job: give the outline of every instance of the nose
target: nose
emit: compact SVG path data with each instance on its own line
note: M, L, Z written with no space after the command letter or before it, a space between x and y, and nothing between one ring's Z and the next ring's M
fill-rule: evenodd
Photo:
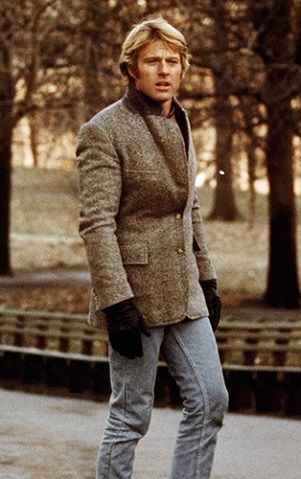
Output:
M162 60L159 64L159 68L158 70L160 74L168 74L169 72L168 65L166 61L164 60Z

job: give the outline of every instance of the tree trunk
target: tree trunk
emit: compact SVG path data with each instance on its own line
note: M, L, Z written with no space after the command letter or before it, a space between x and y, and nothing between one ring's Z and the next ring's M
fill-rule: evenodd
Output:
M225 221L232 221L238 219L239 213L236 207L233 189L232 158L232 144L233 132L232 109L229 98L225 93L227 90L227 85L224 78L224 73L227 69L228 59L226 51L226 46L228 42L228 33L225 21L225 7L222 2L218 5L214 5L214 18L215 22L214 33L214 41L216 50L218 53L217 63L221 72L214 72L214 76L215 90L217 94L214 107L216 138L215 150L216 172L215 176L216 180L216 185L213 208L208 219L217 219Z
M33 161L33 166L38 168L39 164L38 143L38 131L36 115L35 113L32 113L29 118L30 136L30 144Z
M11 183L11 146L13 129L12 106L12 101L14 97L14 84L11 72L11 60L9 50L2 44L0 52L0 275L7 275L11 273L9 240L10 224L10 205Z
M84 92L84 106L85 110L84 115L84 121L88 120L99 111L102 106L101 101L101 86L98 77L98 57L100 54L100 39L97 19L99 15L99 2L96 0L88 0L86 5L85 12L86 17L83 26L83 38L85 49L85 54L83 68Z
M267 74L263 96L265 100L267 111L267 124L268 128L266 150L266 158L270 191L269 202L270 224L268 281L265 296L265 302L269 305L275 307L296 308L300 307L300 296L297 261L296 228L296 218L294 188L293 157L293 127L294 121L291 101L287 93L290 89L293 76L291 68L294 68L294 47L292 33L292 3L285 0L280 0L273 5L260 34L259 38L267 67Z
M7 275L11 273L10 258L9 233L10 231L10 200L11 186L10 182L11 176L11 137L6 139L6 142L0 144L0 219L0 275Z
M213 209L208 218L214 220L232 221L238 219L239 213L236 207L233 189L232 158L232 130L231 126L232 122L231 117L231 108L227 100L224 100L222 104L220 100L216 100L215 115L216 142L215 149L216 173L216 184Z
M293 153L292 148L293 133L292 128L292 112L289 100L285 105L274 105L268 109L268 129L266 153L266 157L270 190L269 202L270 220L269 253L268 281L265 296L265 302L269 305L275 307L298 308L300 304L300 294L298 276L296 234L296 219L292 157Z
M248 176L249 198L249 225L251 229L255 223L256 211L256 193L255 189L256 171L256 155L255 148L256 146L254 141L252 141L252 138L248 138L248 143L246 149L248 164Z

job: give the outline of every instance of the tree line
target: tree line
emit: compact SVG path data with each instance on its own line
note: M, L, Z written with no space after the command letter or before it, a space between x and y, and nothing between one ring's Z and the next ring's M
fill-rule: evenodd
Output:
M266 304L278 307L300 307L300 299L296 236L296 203L294 185L296 157L293 146L294 139L300 135L301 47L301 0L271 0L38 0L2 0L0 10L0 274L11 273L9 243L12 155L11 151L13 132L20 119L26 117L31 124L33 134L39 126L38 118L51 125L58 136L67 130L76 133L81 124L100 109L120 96L124 88L119 76L118 63L121 43L132 25L149 16L161 15L185 33L191 52L191 68L185 77L179 97L189 111L193 128L199 128L208 123L214 127L216 134L214 165L216 185L211 219L233 221L238 217L233 184L234 155L238 144L247 159L250 192L255 199L254 186L259 166L265 167L269 185L269 265L265 299Z

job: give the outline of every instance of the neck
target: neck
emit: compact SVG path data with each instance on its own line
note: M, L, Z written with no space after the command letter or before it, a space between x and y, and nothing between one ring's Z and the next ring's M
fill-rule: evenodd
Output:
M162 115L166 117L169 117L171 112L171 108L172 100L167 101L169 102L163 102L165 103L161 104L162 110Z

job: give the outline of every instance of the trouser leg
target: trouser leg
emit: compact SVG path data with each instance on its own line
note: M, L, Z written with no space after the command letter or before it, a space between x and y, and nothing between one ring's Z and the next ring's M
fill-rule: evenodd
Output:
M98 456L96 479L131 479L135 450L138 441L146 432L149 425L153 403L154 389L160 346L163 340L164 328L152 328L150 338L142 337L144 354L142 358L128 359L110 348L110 373L112 392L109 405L109 414Z
M208 318L203 318L195 321L187 321L168 327L165 331L165 336L161 352L167 364L179 387L184 406L182 419L179 426L178 436L173 459L171 477L173 479L209 479L217 437L228 403L228 396L225 386L216 343Z

